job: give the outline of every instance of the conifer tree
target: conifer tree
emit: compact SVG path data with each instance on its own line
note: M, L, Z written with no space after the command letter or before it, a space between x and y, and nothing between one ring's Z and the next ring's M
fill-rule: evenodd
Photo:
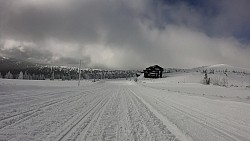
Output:
M32 80L36 80L36 75L34 74L32 74Z
M29 79L29 77L26 71L25 72L23 78L24 79Z
M51 75L51 76L50 80L54 80L54 70Z
M65 82L65 76L62 74L61 78L63 82L64 80Z
M28 73L28 79L31 80L32 80L32 75Z
M19 74L18 79L24 79L24 76L22 70Z
M11 72L10 74L10 70L5 76L6 79L13 79L13 76Z

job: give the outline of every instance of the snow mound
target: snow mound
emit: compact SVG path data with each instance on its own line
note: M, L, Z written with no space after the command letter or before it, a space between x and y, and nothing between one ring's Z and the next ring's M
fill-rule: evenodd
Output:
M217 65L212 65L204 68L208 69L212 69L216 70L220 71L218 70L222 71L227 70L228 71L232 71L241 72L250 73L250 70L245 68L237 67L225 64L215 64Z

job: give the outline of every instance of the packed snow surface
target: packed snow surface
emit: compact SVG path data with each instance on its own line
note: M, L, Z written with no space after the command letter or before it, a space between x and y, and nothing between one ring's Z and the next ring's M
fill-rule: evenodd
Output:
M239 77L237 83L238 87L222 87L210 85L203 85L199 82L204 75L196 73L183 73L169 76L161 79L147 80L140 79L137 83L127 80L99 81L94 83L90 81L82 81L80 87L77 87L77 81L47 81L11 80L0 79L0 140L6 140L15 141L20 140L24 141L33 140L61 141L68 140L106 140L121 141L128 140L135 141L139 140L146 141L179 141L250 141L250 89L244 85L249 85L247 78ZM240 83L241 80L245 82L244 84Z

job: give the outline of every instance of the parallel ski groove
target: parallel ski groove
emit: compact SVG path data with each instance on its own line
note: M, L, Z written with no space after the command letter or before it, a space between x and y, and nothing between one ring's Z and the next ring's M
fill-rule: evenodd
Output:
M93 106L85 112L84 112L82 117L79 119L78 119L76 123L74 123L71 127L67 129L65 133L63 133L63 135L58 139L56 140L60 141L63 140L66 136L67 135L68 135L70 131L78 125L89 113L93 112L94 109L103 102L108 100L108 97L104 98L106 99L101 99Z

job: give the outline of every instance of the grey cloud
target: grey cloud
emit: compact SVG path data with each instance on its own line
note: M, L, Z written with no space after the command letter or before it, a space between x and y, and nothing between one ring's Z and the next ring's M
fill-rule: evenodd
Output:
M119 1L113 0L75 0L71 1L63 0L56 0L52 2L48 0L39 1L27 0L11 0L9 1L0 1L0 38L2 41L9 40L13 40L17 42L30 42L34 47L24 46L22 51L14 47L3 50L4 43L0 47L1 54L22 58L34 58L30 60L48 63L61 64L77 64L79 59L83 59L86 67L98 67L118 69L143 68L148 65L155 64L159 64L165 67L191 67L219 63L239 64L246 67L250 64L244 60L249 60L249 44L242 44L238 39L234 37L235 33L242 31L250 19L249 14L244 13L249 2L242 0L237 12L230 1L222 0L217 3L210 1L217 11L211 14L211 11L205 11L200 7L195 7L183 2L171 4L148 0L123 0ZM236 52L240 57L234 56L231 52Z
M250 32L250 30L248 27L250 23L250 14L249 10L250 2L249 0L240 0L236 2L237 1L231 0L222 0L219 6L220 10L221 9L219 14L218 15L214 20L213 26L216 27L213 29L217 30L217 34L219 32L227 34L237 34L241 32Z

